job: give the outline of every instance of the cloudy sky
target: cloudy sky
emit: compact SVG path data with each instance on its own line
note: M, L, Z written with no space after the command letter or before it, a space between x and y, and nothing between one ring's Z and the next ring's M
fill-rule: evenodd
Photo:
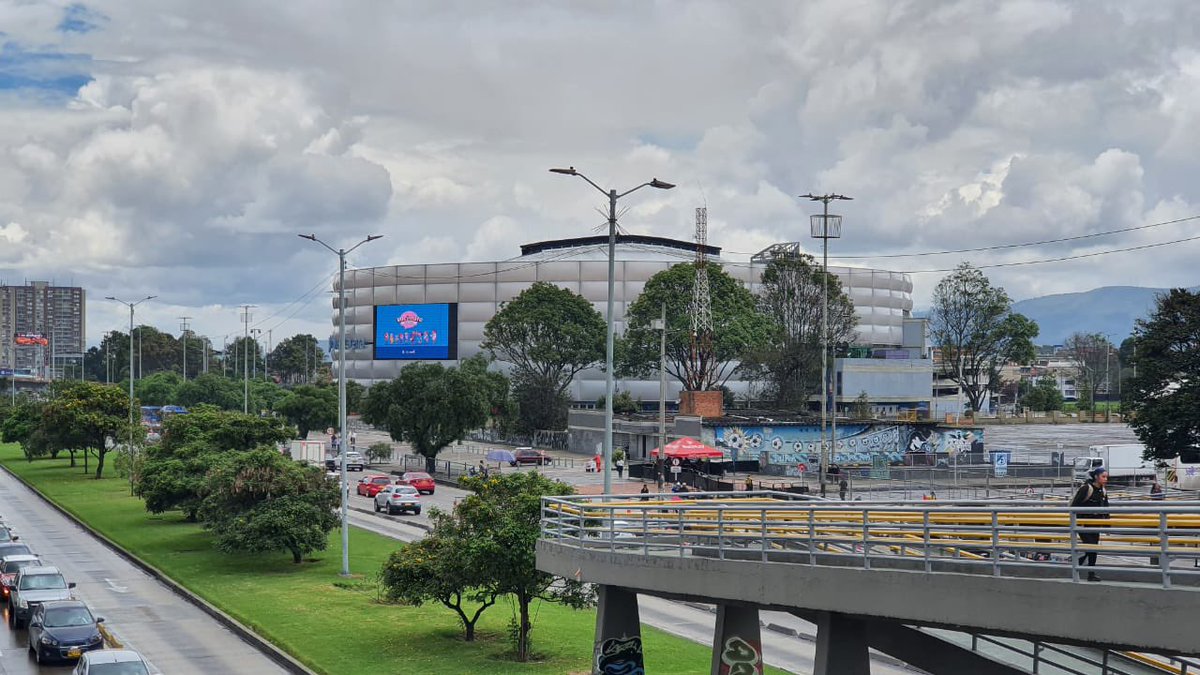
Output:
M1200 2L807 0L800 2L446 0L266 2L159 0L71 3L0 0L0 282L47 279L88 288L91 341L126 322L128 312L103 296L160 296L138 310L147 322L178 332L178 316L190 315L196 331L217 337L241 330L236 305L256 304L253 323L279 337L302 331L328 336L334 256L294 234L312 232L335 244L352 244L367 233L386 235L355 253L351 265L507 259L522 242L594 232L603 199L580 181L550 174L547 167L572 164L603 185L625 189L656 176L680 185L672 192L648 191L630 198L621 226L628 231L690 239L694 206L708 204L711 241L739 259L775 241L808 240L809 191L837 191L856 198L840 206L845 232L832 251L845 262L914 273L917 306L924 305L943 271L963 260L985 265L1079 256L1197 237L1200 219L1142 228L1200 214L1193 191L1200 145ZM1045 264L989 268L988 275L1017 299L1108 285L1195 286L1200 240ZM1063 239L1071 241L954 254L882 257Z

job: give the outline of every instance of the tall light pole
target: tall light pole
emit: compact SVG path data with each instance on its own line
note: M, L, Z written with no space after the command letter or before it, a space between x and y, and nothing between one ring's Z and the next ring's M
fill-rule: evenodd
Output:
M348 484L346 464L346 453L348 445L346 398L345 353L346 348L345 301L345 260L347 255L365 243L380 239L384 235L371 235L348 249L341 248L335 249L312 234L299 234L300 237L320 244L339 257L339 284L338 305L339 335L338 345L339 357L339 366L338 381L340 457L342 560L342 577L350 576L348 552Z
M185 382L187 379L187 353L188 331L190 330L190 326L188 322L192 317L188 316L183 316L178 318L180 319L181 340L183 344L183 356L182 377Z
M828 239L841 237L841 216L829 214L829 202L836 200L853 200L849 197L833 193L818 195L808 193L799 197L823 203L823 214L810 216L811 237L823 240L822 289L822 374L821 425L821 472L820 483L822 496L825 496L827 479L836 440L836 403L834 404L832 438L828 446L826 442L827 408L829 401L830 374L829 369L828 292Z
M608 289L606 309L606 345L605 378L606 393L605 398L605 422L603 448L603 485L605 494L611 494L611 471L613 443L614 337L614 316L615 252L617 216L617 200L645 187L651 187L664 190L671 190L675 185L656 178L620 193L614 189L606 190L572 167L566 168L551 168L549 172L579 177L609 198L608 228Z
M106 296L106 299L115 301L128 306L130 314L130 348L129 371L129 406L130 422L128 451L130 462L130 484L132 492L133 469L132 465L134 441L135 413L134 405L135 401L134 394L133 355L133 332L135 307L143 302L156 298L158 296L148 296L135 302L124 301L112 296Z
M257 328L255 328L250 331L253 337L252 362L252 378L256 380L257 378L257 353L259 346L259 340L263 331Z
M249 390L249 355L244 352L248 352L249 344L249 322L252 316L250 310L255 306L247 304L242 306L242 317L244 324L244 340L243 344L244 360L244 414L248 414Z
M661 305L661 317L657 322L657 328L661 331L660 338L659 391L660 396L659 421L659 451L655 464L655 481L663 469L665 458L666 435L665 414L666 381L665 362L665 352L667 327L666 320L666 302Z

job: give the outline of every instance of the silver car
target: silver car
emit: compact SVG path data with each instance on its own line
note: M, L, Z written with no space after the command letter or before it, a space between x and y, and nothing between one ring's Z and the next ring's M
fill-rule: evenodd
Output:
M125 649L106 649L84 653L81 657L71 675L150 675L150 669L143 657L136 651Z
M420 495L417 489L408 485L392 485L385 488L374 496L374 509L377 513L385 509L389 515L410 511L418 515L421 513Z
M20 570L10 593L9 606L9 626L15 629L23 627L28 620L31 612L30 604L55 600L65 600L72 599L71 589L75 588L75 583L67 583L58 568L50 566L30 566Z

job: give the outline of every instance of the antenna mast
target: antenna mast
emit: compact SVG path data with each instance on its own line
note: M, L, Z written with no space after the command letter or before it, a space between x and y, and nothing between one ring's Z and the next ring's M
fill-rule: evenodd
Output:
M691 304L692 326L692 337L691 341L692 363L696 370L695 382L699 388L708 385L713 366L712 351L712 317L710 287L707 272L707 207L697 207L695 211L696 224L695 229L696 253L694 265L695 269L695 279Z

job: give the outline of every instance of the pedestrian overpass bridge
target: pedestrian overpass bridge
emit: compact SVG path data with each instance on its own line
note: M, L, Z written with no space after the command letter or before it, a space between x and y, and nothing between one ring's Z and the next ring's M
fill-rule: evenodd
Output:
M759 609L791 612L816 624L818 675L869 674L868 648L884 652L931 673L1200 673L1200 666L1181 657L1200 653L1194 625L1200 609L1200 502L1122 502L1102 511L1033 501L919 502L832 502L770 492L701 494L670 500L620 495L544 498L537 558L539 570L599 585L599 597L593 673L635 673L642 660L637 593L717 604L712 673L762 673ZM1029 658L1003 655L1014 644L1028 645ZM1081 567L1079 558L1089 551L1099 555L1096 568ZM1085 544L1079 534L1101 532L1100 544ZM1085 581L1093 568L1102 581Z

